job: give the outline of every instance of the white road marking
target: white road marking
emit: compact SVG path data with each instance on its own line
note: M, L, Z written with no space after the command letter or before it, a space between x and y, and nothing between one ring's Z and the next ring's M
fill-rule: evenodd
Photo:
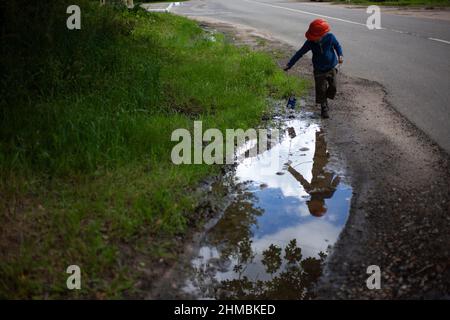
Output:
M265 6L276 8L299 13L315 16L329 19L348 23L367 27L367 25L366 24L353 21L334 17L329 16L301 10L270 4L252 0L244 0L245 2L252 3L260 5ZM419 35L415 34L411 34L407 32L398 30L385 28L381 27L381 29L390 31L402 34L408 34L417 36L422 37ZM450 41L434 38L427 38L427 39L443 43L450 44Z
M344 19L328 16L310 12L297 9L294 9L290 8L266 3L262 3L257 1L249 0L243 0L246 2L258 4L264 6L265 6L282 9L293 12L301 13L320 17L325 18L332 20L335 20L348 23L362 26L367 27L366 24L352 21Z
M149 6L146 10L149 12L170 12L172 8L172 7L176 6L180 6L182 4L179 2L171 2L166 8L154 9L153 9L150 7Z
M436 41L448 44L450 44L450 41L440 39L434 38L427 38L430 40Z

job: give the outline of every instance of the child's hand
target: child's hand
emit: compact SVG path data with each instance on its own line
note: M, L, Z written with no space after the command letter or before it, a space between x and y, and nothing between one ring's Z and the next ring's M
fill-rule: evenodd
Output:
M343 63L343 56L340 56L338 61L340 65L341 64Z

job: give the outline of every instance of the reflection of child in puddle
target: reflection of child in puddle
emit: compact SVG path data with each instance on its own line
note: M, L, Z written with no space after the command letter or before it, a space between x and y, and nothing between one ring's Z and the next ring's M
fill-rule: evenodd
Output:
M328 162L328 156L326 148L326 144L323 131L321 130L316 132L315 149L312 172L312 178L310 183L297 171L291 166L288 167L288 171L300 182L306 192L310 195L310 199L307 202L308 208L312 216L321 217L328 211L325 204L325 199L328 199L332 197L340 180L339 176L335 176L333 173L325 171L325 167Z

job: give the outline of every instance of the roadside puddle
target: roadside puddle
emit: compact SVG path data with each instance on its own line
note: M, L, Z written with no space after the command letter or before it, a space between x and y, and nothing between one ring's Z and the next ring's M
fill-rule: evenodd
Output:
M301 118L283 121L280 142L267 151L255 157L243 159L237 166L234 174L237 187L234 199L217 222L205 235L200 243L198 252L191 262L192 272L186 281L183 290L187 294L202 299L307 299L314 298L314 286L321 274L329 249L335 242L346 221L350 206L352 191L351 187L343 183L338 175L328 168L329 156L324 134L317 121L303 112ZM279 158L276 167L268 166L269 159Z

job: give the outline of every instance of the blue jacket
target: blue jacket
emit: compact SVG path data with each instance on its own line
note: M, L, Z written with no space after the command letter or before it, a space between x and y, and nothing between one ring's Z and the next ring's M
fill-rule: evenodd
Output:
M343 55L341 47L335 36L332 33L328 33L317 43L309 40L305 41L303 45L295 54L290 60L287 65L290 68L305 54L310 50L312 51L313 55L312 60L315 73L316 72L325 72L330 70L336 66L338 62L336 54L339 56Z

